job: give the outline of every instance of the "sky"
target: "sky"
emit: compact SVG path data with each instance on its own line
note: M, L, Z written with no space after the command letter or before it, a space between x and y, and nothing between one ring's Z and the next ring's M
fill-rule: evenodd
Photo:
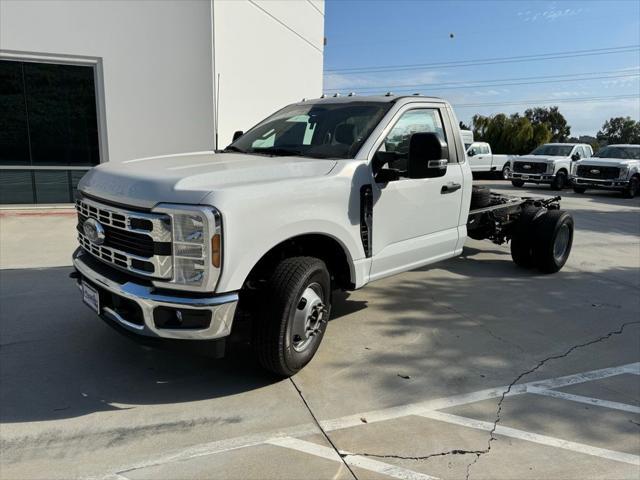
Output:
M391 91L395 94L420 93L444 98L452 103L459 119L469 124L472 115L523 112L527 107L557 105L571 127L571 135L595 135L605 121L614 116L628 116L640 121L640 0L529 1L435 0L325 0L325 21L324 90L327 94L339 93L374 94Z

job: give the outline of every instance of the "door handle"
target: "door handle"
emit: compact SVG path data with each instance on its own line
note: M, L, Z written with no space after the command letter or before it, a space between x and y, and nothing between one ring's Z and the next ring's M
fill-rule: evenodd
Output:
M443 185L441 189L441 194L445 194L454 192L458 190L462 187L462 185L458 183L450 182L450 183Z

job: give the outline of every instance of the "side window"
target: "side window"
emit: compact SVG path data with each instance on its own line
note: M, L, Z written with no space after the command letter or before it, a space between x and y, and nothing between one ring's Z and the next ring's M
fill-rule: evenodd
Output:
M572 156L575 155L577 155L579 159L585 158L584 157L584 153L581 146L576 146L573 151Z
M384 141L385 152L393 152L406 157L409 149L409 142L412 134L417 133L429 132L438 134L440 138L446 141L444 130L440 114L437 109L418 109L408 111L402 115Z
M439 109L427 108L407 111L399 118L376 153L374 160L374 170L377 182L385 182L398 180L406 178L409 147L411 136L415 133L435 133L446 143L446 137ZM478 154L477 144L473 144L471 150L475 149Z
M489 147L487 145L483 145L482 148L482 153L486 155L487 154L489 154Z
M590 157L594 154L593 153L591 146L585 146L587 147L583 147L585 151L585 158Z

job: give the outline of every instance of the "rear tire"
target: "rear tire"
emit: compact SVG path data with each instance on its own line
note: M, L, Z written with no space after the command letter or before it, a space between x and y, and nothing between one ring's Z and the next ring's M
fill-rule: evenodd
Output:
M514 187L518 187L519 188L524 186L525 182L522 180L512 180L512 182L511 182Z
M479 186L473 186L472 189L471 203L470 205L471 209L477 209L486 207L491 204L491 193L489 187Z
M551 189L554 190L561 190L566 186L567 182L567 176L565 172L561 171L556 174L556 175L551 184Z
M313 257L292 257L281 261L274 270L263 292L263 314L255 318L253 345L259 361L263 368L283 377L290 377L302 369L314 356L322 340L330 314L330 276L324 261Z
M524 268L532 268L534 265L532 239L533 225L535 220L539 215L544 213L542 208L530 206L525 208L514 226L514 230L510 245L512 258L515 264Z
M574 222L572 217L568 212L560 210L550 210L535 220L534 224L533 239L533 257L536 267L544 273L554 273L560 270L567 261L571 251L574 231Z
M586 192L586 188L582 187L575 187L574 185L573 190L574 192L580 194L582 194Z
M638 177L632 177L627 187L623 192L623 196L626 198L633 198L637 195L639 190L640 190L640 181Z

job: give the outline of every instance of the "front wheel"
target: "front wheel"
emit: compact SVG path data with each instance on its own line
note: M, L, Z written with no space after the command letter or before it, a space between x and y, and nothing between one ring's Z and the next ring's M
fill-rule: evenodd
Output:
M554 273L560 270L564 265L568 259L572 247L574 228L574 222L572 217L568 212L560 210L549 210L534 221L533 241L533 257L536 267L544 273Z
M525 183L523 180L515 179L511 182L514 187L520 187L524 186L524 182Z
M627 187L623 192L623 196L626 198L634 198L638 193L640 189L640 180L636 177L632 177Z
M503 180L509 180L511 176L511 169L509 164L505 164L502 170L501 175Z
M283 260L277 265L264 290L263 308L264 315L258 314L254 321L254 347L261 365L266 369L280 376L289 377L301 370L314 356L322 340L330 314L330 277L326 265L322 260L312 257L294 257Z
M561 190L566 186L567 182L567 177L566 173L562 172L558 172L553 180L551 184L551 189L554 190Z
M580 194L582 194L586 192L586 188L582 187L575 187L574 185L573 190L574 192Z

